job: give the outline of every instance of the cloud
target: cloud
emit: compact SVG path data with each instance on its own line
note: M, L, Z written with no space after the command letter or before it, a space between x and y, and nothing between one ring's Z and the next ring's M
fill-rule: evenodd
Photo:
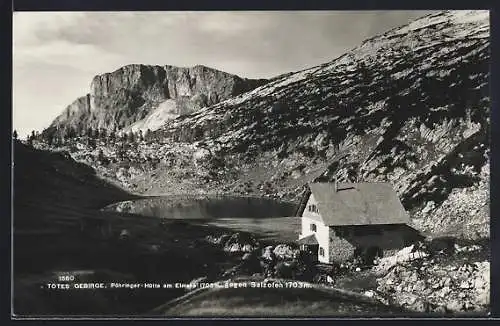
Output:
M404 24L429 12L371 12L293 11L272 12L268 11L238 12L184 12L15 12L13 19L14 106L15 126L21 130L42 129L74 99L88 92L91 79L94 75L112 71L126 64L135 63L164 65L191 66L202 64L245 77L258 78L272 77L282 73L299 70L332 60L360 43L367 38Z
M195 13L188 14L193 18L197 18L193 25L194 29L199 31L200 33L226 35L230 36L237 35L240 37L245 36L240 33L246 32L251 33L258 33L274 25L272 20L276 20L276 13L266 12L203 12L202 15Z
M94 45L73 43L63 40L56 40L47 43L31 46L20 47L13 49L14 67L38 64L42 63L46 64L65 65L86 71L99 72L110 68L125 61L123 57L114 53L106 51Z
M97 73L109 71L123 64L132 63L186 65L207 64L224 61L231 62L246 61L245 67L258 67L259 62L273 62L287 70L296 70L293 66L302 67L307 64L317 64L319 60L329 61L366 38L390 28L403 24L426 12L348 12L316 11L288 11L276 12L268 11L226 12L105 12L69 13L17 13L14 17L14 55L17 62L39 60L66 64L71 67L88 69ZM250 77L269 77L272 75L254 76L252 69L248 73ZM240 68L237 73L246 74Z
M13 19L13 38L14 46L31 45L39 44L44 41L44 35L57 35L62 30L69 28L73 28L84 15L84 13L72 12L14 12Z
M93 19L89 20L85 13L69 12L48 13L44 12L20 12L14 14L13 29L13 59L14 69L40 64L51 64L59 66L66 66L70 69L77 69L85 71L90 71L95 74L127 62L123 56L103 48L93 42L97 37L89 35L87 41L84 40L86 34L100 35L95 28L100 22Z

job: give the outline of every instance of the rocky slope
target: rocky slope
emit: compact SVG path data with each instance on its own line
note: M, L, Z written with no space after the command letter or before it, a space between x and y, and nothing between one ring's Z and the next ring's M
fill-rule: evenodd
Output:
M55 119L46 133L56 129L64 130L72 127L79 134L89 128L122 129L128 127L125 131L132 130L154 130L169 120L189 113L252 89L263 84L267 80L256 80L246 79L220 71L200 65L189 68L181 68L173 66L153 66L133 64L123 67L113 72L95 76L90 84L90 93L78 99L67 107L62 114Z
M470 196L479 185L489 182L489 174L483 172L488 169L489 143L489 16L487 11L446 11L418 19L410 24L365 41L358 47L326 64L281 77L251 91L169 122L157 134L177 142L187 142L206 149L214 156L226 161L219 170L225 174L233 161L239 171L233 180L244 180L250 174L256 184L269 181L276 187L298 193L305 182L315 179L332 180L336 177L343 180L389 181L393 184L408 210L422 218L433 213L458 189L465 189L461 201L470 200L477 214L468 219L456 218L454 206L441 213L440 222L446 221L437 231L444 232L461 228L470 230L462 222L484 225L489 219L487 206L489 195L486 187L482 196ZM421 211L431 200L434 204L431 209ZM482 236L487 234L487 227L477 230Z
M390 302L395 302L405 307L418 311L457 312L488 311L490 302L490 264L486 261L470 263L466 262L459 264L447 264L430 260L411 265L398 265L385 275L377 280L378 284L377 291L388 295Z

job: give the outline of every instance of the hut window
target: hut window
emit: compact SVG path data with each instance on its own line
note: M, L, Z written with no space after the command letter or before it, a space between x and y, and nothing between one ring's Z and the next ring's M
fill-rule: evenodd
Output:
M319 211L316 205L314 204L312 204L308 206L308 211L312 212L319 213Z
M317 230L317 228L315 224L310 224L310 230L314 232L318 231Z
M319 254L320 256L324 256L324 248L320 247L319 250Z

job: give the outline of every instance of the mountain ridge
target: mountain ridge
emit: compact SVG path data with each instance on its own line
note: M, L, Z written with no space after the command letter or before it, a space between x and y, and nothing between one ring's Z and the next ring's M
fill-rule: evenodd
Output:
M78 98L65 109L51 124L44 132L49 133L62 134L67 133L69 129L75 130L77 134L81 134L89 127L96 129L102 128L116 131L127 128L134 131L133 125L154 112L160 104L168 100L174 101L168 114L164 116L164 122L171 118L196 111L200 108L246 91L267 82L265 79L250 79L244 78L202 65L196 65L192 67L178 67L170 65L163 65L129 64L110 72L94 76L90 84L90 92L83 96ZM145 126L143 131L150 128Z

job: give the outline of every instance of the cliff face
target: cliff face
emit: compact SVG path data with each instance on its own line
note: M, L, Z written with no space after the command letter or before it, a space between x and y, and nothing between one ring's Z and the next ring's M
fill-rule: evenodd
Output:
M266 80L258 80L244 79L237 76L203 66L197 66L190 68L182 68L171 66L151 66L134 64L123 67L113 72L94 77L91 83L89 94L78 99L66 108L62 114L54 120L50 127L62 130L70 127L79 132L88 128L125 129L154 129L158 126L178 116L191 113L205 106L213 105L218 102L254 88L266 82ZM153 124L143 123L133 125L148 116ZM152 114L155 118L151 119Z
M90 115L90 109L91 105L90 98L91 100L90 93L86 95L78 98L65 109L64 112L55 119L52 124L53 126L62 125L76 117L81 117L85 116Z

